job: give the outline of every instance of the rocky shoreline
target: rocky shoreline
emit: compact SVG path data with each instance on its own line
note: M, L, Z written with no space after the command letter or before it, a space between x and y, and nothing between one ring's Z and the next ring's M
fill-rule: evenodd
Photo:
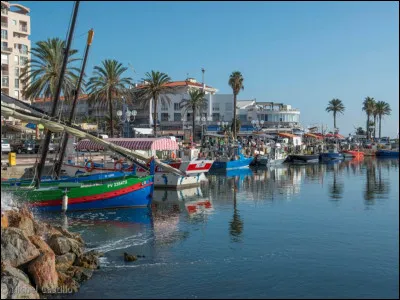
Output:
M1 299L32 299L47 298L55 294L69 294L78 291L81 283L91 278L94 270L99 268L99 257L103 255L96 251L84 252L84 242L79 234L70 232L60 226L55 226L36 220L30 211L26 207L19 209L2 212L1 221Z

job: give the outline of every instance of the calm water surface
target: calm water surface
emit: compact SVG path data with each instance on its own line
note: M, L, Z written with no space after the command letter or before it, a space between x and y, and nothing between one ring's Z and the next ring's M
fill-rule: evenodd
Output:
M76 298L294 298L398 298L399 291L399 159L368 159L364 161L345 161L341 163L328 165L324 164L232 171L224 175L208 175L210 182L200 188L180 191L157 191L152 209L126 209L88 213L69 214L63 221L71 230L80 232L88 243L88 248L103 251L105 255L98 270L91 279L83 284L79 292L68 297ZM124 263L123 252L146 256L133 263Z

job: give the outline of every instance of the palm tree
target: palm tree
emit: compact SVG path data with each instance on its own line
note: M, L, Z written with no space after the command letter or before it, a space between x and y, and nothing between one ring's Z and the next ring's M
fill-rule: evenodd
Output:
M386 115L390 115L391 111L390 105L387 103L383 101L378 101L376 104L375 108L375 112L378 117L379 121L379 140L381 137L381 125L382 117Z
M363 103L363 111L365 111L367 115L367 120L366 124L367 124L366 128L367 134L367 140L369 140L370 134L369 130L370 126L369 120L370 122L370 117L373 113L375 109L375 102L374 98L368 97L366 97Z
M153 116L154 136L157 137L157 108L159 100L164 104L170 104L170 98L166 95L174 90L167 83L171 82L171 78L165 73L157 71L151 71L151 73L147 72L144 79L141 80L145 82L145 84L135 91L138 94L136 95L142 103L151 105L150 104L153 99Z
M236 121L237 119L236 114L237 100L237 96L241 90L245 90L244 89L243 83L244 79L240 71L234 71L230 76L228 83L231 87L233 91L234 97L234 106L233 104L234 109L233 122L234 122L233 129L234 129L233 134L234 139L236 139L237 135L236 126Z
M23 87L22 94L24 98L31 99L42 97L46 98L55 96L63 62L63 54L66 43L58 38L50 38L45 41L37 41L35 47L30 50L32 57L21 71L20 78ZM65 96L72 95L73 91L76 87L76 84L79 72L79 68L70 66L72 64L80 59L73 57L79 51L71 49L68 55L69 56L65 72L61 89L61 93Z
M108 103L110 128L110 137L114 136L113 102L128 93L128 89L132 84L132 78L128 77L123 77L123 73L128 69L122 66L122 64L116 60L107 59L102 62L102 66L95 66L94 69L93 75L88 82L87 88L90 100L98 102L102 107L102 105L106 106Z
M236 182L234 182L234 196L233 194L234 208L233 217L231 221L230 222L230 228L229 230L232 240L236 242L240 242L242 233L243 233L243 222L240 216L239 212L237 208L237 202L236 198L237 194L237 189Z
M330 100L326 109L327 112L333 112L334 122L334 128L338 128L336 126L336 117L337 113L342 113L345 111L345 107L340 99L332 99L331 102Z
M202 109L206 107L207 103L207 99L205 97L205 92L201 90L197 89L193 89L189 90L189 99L183 99L180 103L180 107L184 109L184 113L191 110L193 112L192 121L192 136L194 140L195 132L195 119L197 112L202 110Z

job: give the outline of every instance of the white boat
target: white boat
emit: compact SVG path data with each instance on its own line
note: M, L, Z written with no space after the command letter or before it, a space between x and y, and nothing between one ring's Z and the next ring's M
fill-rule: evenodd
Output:
M159 166L156 167L154 182L155 187L173 188L177 189L200 186L201 181L207 181L205 173L209 171L214 161L212 160L199 158L199 150L195 148L180 149L176 141L165 138L125 138L123 139L105 139L108 141L128 149L131 149L149 156L155 155L164 163L183 172L185 176L178 175L166 170ZM126 164L124 161L116 159L96 163L90 159L82 162L74 162L68 158L68 162L63 164L62 169L70 176L74 176L78 173L99 173L121 171L132 173L141 176L148 174L148 171L144 168ZM102 146L87 140L82 140L76 146L76 150L99 151L103 150Z

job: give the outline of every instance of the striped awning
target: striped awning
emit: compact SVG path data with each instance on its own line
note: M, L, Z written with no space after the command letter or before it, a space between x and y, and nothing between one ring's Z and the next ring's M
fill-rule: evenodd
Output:
M103 140L110 142L122 147L132 150L178 150L179 147L176 141L166 138L109 138ZM78 142L76 146L76 150L92 150L96 151L105 149L102 145L86 139Z
M279 136L289 138L293 138L297 137L296 135L289 133L278 133Z

